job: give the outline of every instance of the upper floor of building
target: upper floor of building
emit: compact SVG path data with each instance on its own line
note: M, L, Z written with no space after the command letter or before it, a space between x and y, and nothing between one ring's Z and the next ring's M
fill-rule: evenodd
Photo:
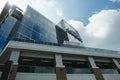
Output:
M55 24L38 12L32 8L33 7L28 6L25 12L23 11L15 5L10 5L9 2L7 2L1 13L0 18L0 44L1 42L0 48L3 49L5 45L6 45L9 40L16 39L20 39L34 41L40 42L57 43L62 44L66 42L75 42L79 44L80 46L82 42L83 42L80 36L80 35L77 30L76 30L64 20L62 20L57 24Z

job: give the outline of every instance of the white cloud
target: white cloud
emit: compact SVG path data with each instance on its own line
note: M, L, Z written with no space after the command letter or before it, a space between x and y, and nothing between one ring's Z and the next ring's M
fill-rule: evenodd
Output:
M83 39L85 46L99 48L107 49L118 50L120 51L120 30L119 32L120 28L120 10L103 10L99 12L95 14L94 14L89 18L89 22L87 26L83 26L82 22L77 21L73 20L68 21L70 24L76 28L77 25L77 28L81 35Z
M63 14L62 10L61 10L57 8L56 9L57 15L61 17L63 16Z
M110 0L108 1L116 2L120 2L120 0Z
M83 23L79 21L73 20L68 20L70 21L66 21L72 26L74 26L74 28L78 30L78 29L82 30L80 29L83 28ZM78 25L79 25L79 26L78 27Z

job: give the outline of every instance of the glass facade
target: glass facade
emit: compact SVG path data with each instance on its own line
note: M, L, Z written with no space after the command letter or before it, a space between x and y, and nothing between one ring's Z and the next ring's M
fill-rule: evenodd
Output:
M56 34L55 35L56 31L55 28L55 24L50 21L46 18L30 7L28 6L26 11L21 22L19 26L19 30L18 30L16 35L15 38L26 39L33 40L39 42L46 42L57 43Z
M29 6L27 8L25 12L24 12L16 6L12 6L8 11L9 11L7 15L4 19L4 23L3 21L1 25L0 23L0 53L1 51L7 43L9 40L13 40L13 39L17 40L30 41L41 43L41 42L50 43L58 43L63 44L65 40L66 41L70 41L71 38L68 36L74 37L73 42L78 39L79 41L80 37L77 31L69 25L63 20L59 23L61 24L56 25L45 17L35 10Z
M29 40L38 42L42 42L57 43L57 39L56 32L55 24L53 23L42 15L33 9L29 6L28 6L26 11L23 16L22 18L21 15L23 14L18 11L20 10L15 11L17 10L11 10L8 16L8 17L5 18L3 23L1 24L0 25L0 53L1 51L4 47L6 44L8 40L15 39ZM17 8L10 8L12 9L19 9ZM19 16L19 20L18 18ZM20 17L19 15L20 14ZM23 19L20 19L21 18Z
M61 37L62 36L62 38L60 38L61 41L61 43L62 41L79 42L79 43L82 42L82 40L77 30L75 30L74 28L68 24L66 21L62 20L58 24L57 26L59 26L59 30L58 31L59 34L57 34L58 37ZM60 29L64 31L60 31ZM58 38L58 41L59 41L59 38ZM65 36L63 37L63 36ZM63 34L64 33L64 34Z
M8 16L4 22L5 23L1 24L0 31L0 51L1 51L7 42L8 40L8 36L9 38L10 33L12 30L17 20L14 18L10 16Z

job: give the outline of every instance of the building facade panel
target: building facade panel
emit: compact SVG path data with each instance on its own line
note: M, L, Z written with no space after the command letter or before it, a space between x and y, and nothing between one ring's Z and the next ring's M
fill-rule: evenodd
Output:
M120 80L120 74L103 74L105 80Z
M67 80L96 80L95 76L93 75L95 74L71 74L73 75L69 74L67 76Z
M56 80L56 75L54 74L46 74L34 73L35 74L31 73L17 73L16 79L14 80Z

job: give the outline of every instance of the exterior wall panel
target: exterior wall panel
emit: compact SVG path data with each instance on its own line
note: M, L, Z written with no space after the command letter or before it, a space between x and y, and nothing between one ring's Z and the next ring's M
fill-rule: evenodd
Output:
M120 74L103 74L105 80L120 80Z
M17 73L16 78L15 80L56 80L56 75L54 74L47 74L33 73Z
M41 80L39 79L44 80L56 80L56 75L54 74L42 74L38 73L40 74L36 73L17 73L16 79L14 80ZM73 75L68 74L67 76L67 80L96 80L94 75L92 74L71 74Z
M68 74L67 77L68 80L96 80L95 76L93 75L95 74Z

